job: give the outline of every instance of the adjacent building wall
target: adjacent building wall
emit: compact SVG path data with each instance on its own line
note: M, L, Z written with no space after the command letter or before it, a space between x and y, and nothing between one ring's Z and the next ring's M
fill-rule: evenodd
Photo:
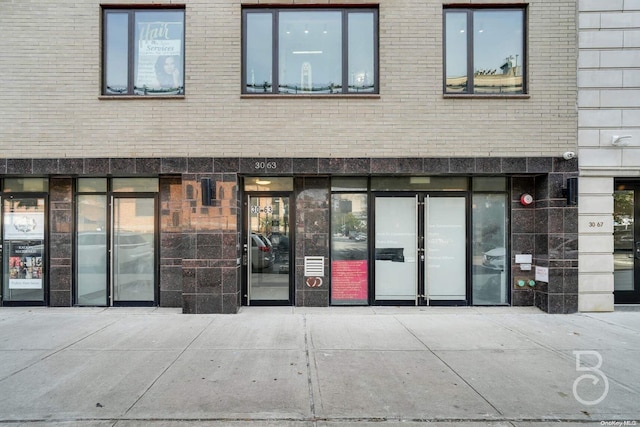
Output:
M578 108L580 185L579 218L579 311L612 311L614 306L613 253L613 194L615 177L640 177L640 0L579 0L579 15ZM630 145L625 147L612 146L613 135L631 135Z

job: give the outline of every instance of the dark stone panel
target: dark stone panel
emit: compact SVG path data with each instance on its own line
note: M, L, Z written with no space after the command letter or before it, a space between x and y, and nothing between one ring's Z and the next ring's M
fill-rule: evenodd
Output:
M553 167L553 158L549 157L529 157L526 159L527 163L527 167L526 171L529 173L548 173L552 171Z
M543 175L535 178L535 187L534 198L536 202L536 206L538 206L540 201L545 200L549 198L549 175Z
M58 173L63 174L78 175L83 173L84 169L84 160L81 158L64 158L58 160Z
M564 294L558 294L548 293L548 308L546 311L551 314L560 314L564 313Z
M56 291L52 290L49 294L49 305L52 307L68 307L72 306L72 300L71 295L72 295L71 291Z
M6 174L7 172L7 159L0 159L0 174Z
M370 161L371 174L385 174L396 173L398 169L398 159L394 158L372 158Z
M534 306L534 292L531 290L514 290L512 293L512 300L511 302L512 306Z
M563 158L559 157L557 158L553 158L553 172L578 172L578 159L576 158L570 160L566 160Z
M161 172L162 166L162 159L158 158L136 158L135 161L135 169L138 174L157 174Z
M293 158L292 161L292 169L293 173L308 174L318 174L318 158Z
M182 257L185 259L196 259L196 234L192 233L184 233L180 236L182 236Z
M196 294L196 309L198 314L217 314L222 312L222 295L214 294Z
M450 171L449 158L423 158L423 172L430 174L447 173Z
M162 307L182 307L182 291L160 291L160 298L159 305Z
M548 234L535 234L535 243L534 254L535 258L542 259L547 259L548 255Z
M502 160L502 173L525 173L527 170L527 159L518 157L503 157Z
M7 159L7 169L6 173L11 174L28 175L33 173L33 161L30 159Z
M327 234L322 233L316 234L308 233L304 233L304 254L301 256L323 256L328 257L329 253L329 240Z
M110 173L110 164L108 158L85 158L84 161L84 169L83 173L86 174L101 175L105 175Z
M370 159L366 158L348 158L350 159L345 159L344 164L344 172L347 174L370 174L371 168Z
M238 279L240 272L239 268L236 267L232 268L222 268L222 290L223 294L227 294L236 293L239 291L239 283Z
M187 159L187 169L189 173L213 173L214 169L213 158L209 157L192 157Z
M549 257L549 260L564 260L564 247L565 239L563 234L549 234L548 237L549 245L549 249L548 253Z
M578 261L578 234L565 233L564 236L563 250L564 254L564 260L573 260Z
M578 233L578 208L567 208L563 209L564 221L564 233Z
M182 289L183 293L196 293L196 268L184 267L182 270Z
M160 266L160 291L178 291L182 292L183 288L183 276L182 267L179 265L174 265L170 266Z
M528 209L513 209L512 212L512 229L520 233L530 233L534 232L535 228L534 223L535 215L534 210Z
M49 248L51 258L72 258L72 252L71 233L50 233L50 250Z
M546 233L548 229L548 223L549 209L535 209L535 231L538 233Z
M271 170L267 171L266 166L266 162L265 158L240 158L239 168L239 172L243 173L256 174L271 173ZM261 166L264 162L264 167L260 167L256 168L256 165Z
M197 293L222 293L222 272L221 268L197 268L196 271L196 287Z
M51 202L58 201L68 202L71 203L73 195L72 192L72 182L71 178L51 178L49 182L49 190L50 198ZM71 209L71 206L69 205L68 209Z
M523 193L535 194L535 177L512 177L512 200L518 201ZM519 206L522 207L522 205Z
M313 290L308 290L303 292L304 304L305 307L327 307L329 304L329 294L328 289L315 289Z
M33 174L58 174L58 159L33 159Z
M196 295L194 294L183 294L182 297L182 312L185 314L197 314L196 305Z
M289 174L293 172L293 158L267 158L265 161L267 166L265 172L268 173L278 173ZM268 166L271 165L271 168Z
M548 233L564 233L564 215L563 208L552 208L548 210Z
M563 271L563 292L566 294L578 294L578 270L573 268L565 268Z
M298 307L303 307L304 305L304 292L300 291L295 293L295 306Z
M534 294L534 305L542 310L546 312L548 312L548 295L545 293L536 291Z
M321 158L318 162L318 172L322 174L328 174L332 173L339 174L345 173L346 168L345 163L349 163L345 159L339 158Z
M187 158L182 157L178 158L161 158L161 173L187 173Z
M564 309L563 313L566 314L572 314L577 312L578 310L578 295L577 293L575 294L564 294Z
M49 286L52 291L71 291L72 283L72 271L70 266L50 266L49 271Z
M490 157L488 158L476 158L475 169L475 173L502 173L502 163L501 158L495 157Z
M222 295L222 314L236 314L238 311L238 296L235 294Z
M72 225L72 212L69 210L53 210L50 212L51 224L51 228L50 232L55 233L71 233Z
M522 253L527 254L533 254L535 250L535 234L517 234L512 234L512 245L511 249L513 254L518 254Z
M556 173L548 174L549 180L549 198L562 199L563 202L567 199L565 197L563 194L563 188L566 188L566 178L565 174ZM566 203L561 203L561 206L566 206Z
M470 174L474 173L476 166L475 158L450 158L450 173L459 173Z
M239 172L240 168L240 164L239 158L231 157L229 158L214 158L214 172L219 173L235 173Z
M183 235L179 233L167 232L161 233L160 250L160 256L163 258L182 258L183 239Z
M136 173L136 164L135 159L131 158L110 158L110 172L115 175L131 175Z
M563 293L563 268L549 268L549 282L547 286L547 291L548 289L549 294L556 294Z
M200 233L196 235L196 241L198 248L206 246L222 246L223 241L223 237L221 233Z
M397 162L397 168L396 172L401 173L412 173L418 174L422 173L423 167L423 160L420 158L399 158Z

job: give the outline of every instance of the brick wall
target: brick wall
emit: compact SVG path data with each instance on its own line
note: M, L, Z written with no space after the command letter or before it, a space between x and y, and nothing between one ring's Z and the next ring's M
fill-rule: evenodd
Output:
M290 97L263 99L240 96L241 44L241 1L183 0L186 7L186 96L181 99L105 99L100 97L101 4L123 4L127 1L61 0L54 2L28 0L2 3L0 17L0 48L3 60L0 138L4 158L42 157L169 157L173 156L262 157L313 157L456 156L557 156L576 147L576 73L575 0L530 0L529 4L528 60L530 97L523 99L449 99L442 96L442 0L379 0L380 96L366 99L345 98L315 99ZM469 0L460 3L525 3L519 0ZM136 0L137 5L152 2Z

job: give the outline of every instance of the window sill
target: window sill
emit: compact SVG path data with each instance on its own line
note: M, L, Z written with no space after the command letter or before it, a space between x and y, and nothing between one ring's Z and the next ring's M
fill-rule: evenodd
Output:
M138 100L161 99L166 100L170 99L175 100L184 100L186 95L156 95L158 96L150 95L100 95L97 99L104 100L134 100L132 99Z
M530 99L531 96L528 94L497 94L493 95L485 94L480 95L470 94L443 94L443 99L506 99Z
M298 94L241 94L241 99L316 99L346 99L344 98L353 99L381 99L380 94L320 94L316 95Z

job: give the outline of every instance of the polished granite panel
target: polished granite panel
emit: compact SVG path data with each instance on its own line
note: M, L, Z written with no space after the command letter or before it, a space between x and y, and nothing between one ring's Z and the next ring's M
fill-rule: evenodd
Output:
M553 158L549 157L527 157L527 167L526 171L529 173L547 173L552 172L553 168Z
M519 157L503 157L502 160L502 173L522 173L526 172L527 164L527 159Z
M475 158L450 158L450 172L452 173L469 174L473 174L475 170L476 165L475 164Z
M51 290L49 293L49 305L52 307L70 307L72 304L72 294L70 290L65 290L61 291Z
M0 159L0 174L6 174L7 172L7 159Z
M110 173L116 175L135 175L137 171L136 170L136 164L135 159L131 158L110 158Z
M293 158L292 161L292 172L298 174L318 174L318 158Z
M213 158L209 157L192 157L187 159L187 169L189 173L214 173L214 167Z
M334 173L337 174L341 174L345 173L345 159L341 158L320 158L318 162L318 172L321 174L330 174ZM367 161L367 169L369 164Z
M237 173L240 168L239 162L240 162L239 158L231 157L229 158L214 158L214 172L219 173Z
M423 172L427 174L432 174L449 173L449 158L424 158L423 161Z
M476 158L475 171L477 173L485 174L494 173L502 173L502 159L498 157L491 157L487 158L479 157L481 158Z
M58 174L58 159L33 159L33 174Z
M177 158L162 158L161 167L161 173L187 173L187 158L181 157Z
M84 170L84 160L81 158L64 158L58 160L58 172L62 174L70 174L74 175L78 174L82 174Z
M162 166L162 158L136 158L136 172L140 174L156 174L161 172Z
M33 161L30 159L7 159L7 174L26 174L28 175L33 173Z
M108 158L84 158L84 169L82 173L92 175L105 175L109 174L110 170L110 163Z

